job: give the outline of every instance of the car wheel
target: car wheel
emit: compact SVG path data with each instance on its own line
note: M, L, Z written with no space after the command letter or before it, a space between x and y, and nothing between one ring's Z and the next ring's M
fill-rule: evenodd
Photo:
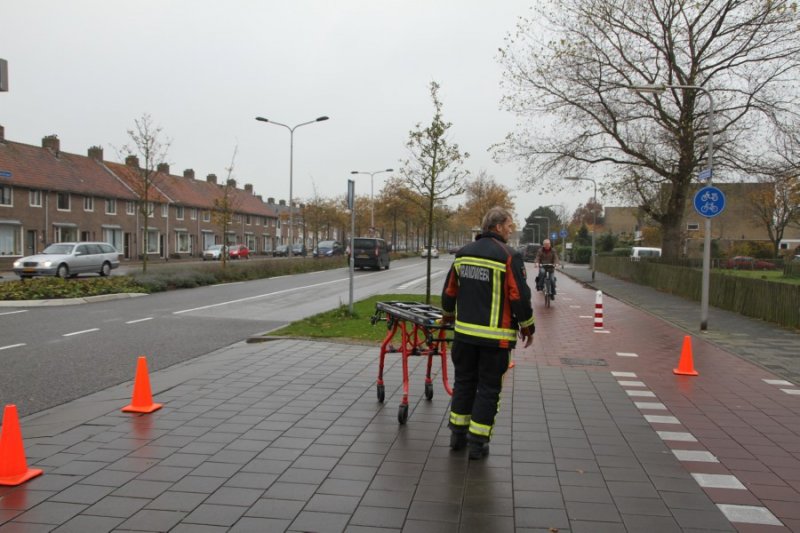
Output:
M110 275L111 270L111 266L109 262L104 262L99 273L101 277L102 276L105 277Z
M386 269L384 270L389 270L390 266L390 261L387 261L387 262L384 268Z
M56 276L61 278L64 279L68 278L70 276L69 271L69 269L66 264L61 264L58 268L56 274Z

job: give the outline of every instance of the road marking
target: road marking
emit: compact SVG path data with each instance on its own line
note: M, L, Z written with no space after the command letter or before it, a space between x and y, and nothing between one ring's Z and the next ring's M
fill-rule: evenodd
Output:
M769 525L782 526L782 522L772 513L767 508L758 506L737 505L731 504L717 504L718 507L730 522L737 523L745 523Z
M628 396L635 397L655 397L654 393L650 391L634 390L627 390L626 388L625 392L626 392Z
M666 406L662 403L658 402L634 402L636 407L641 410L666 410Z
M690 473L701 487L708 488L730 489L739 490L748 490L734 475L723 474Z
M9 345L0 347L0 350L4 350L13 348L18 347L24 346L27 344L23 343L19 343L17 344Z
M702 462L719 463L719 460L711 452L698 450L685 450L673 449L672 452L678 460L692 462Z
M659 415L644 415L644 417L649 423L654 424L680 424L679 420L675 416Z
M625 380L618 380L618 384L623 387L646 387L645 383L641 381Z
M0 313L0 316L5 315L9 315L14 314L27 312L29 310L18 310L16 311L12 311Z
M126 324L133 324L141 322L148 321L153 319L153 317L147 317L149 318L144 318L136 320L128 321L124 323Z
M349 277L347 277L305 286L277 291L253 296L199 307L172 312L176 315L190 312L197 311L239 303L292 292L297 291L306 290L310 288L318 287L342 282L349 281ZM395 271L416 266L414 265L404 267L396 268ZM379 274L379 272L375 272L370 274L365 274L366 276Z
M612 370L611 375L617 377L627 377L632 378L637 377L636 373L634 372L613 371Z
M695 442L697 442L697 440L691 433L685 432L656 431L657 435L663 440L668 441Z
M583 318L587 319L590 318L594 318L593 316L587 315L579 315L579 318Z
M638 357L638 354L634 353L626 352L617 352L616 355L620 357Z
M793 386L793 383L790 382L786 380L768 379L763 379L764 382L771 385Z
M779 389L783 392L792 395L800 395L800 389Z
M84 330L65 334L61 335L65 337L71 336L97 331L99 331L99 328L91 328L93 329Z

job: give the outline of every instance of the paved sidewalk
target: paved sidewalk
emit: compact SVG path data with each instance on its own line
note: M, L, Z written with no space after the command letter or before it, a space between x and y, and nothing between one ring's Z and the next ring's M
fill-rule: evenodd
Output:
M128 415L118 410L130 401L130 382L21 420L29 464L44 469L45 474L19 487L0 488L0 532L75 531L304 531L525 532L800 531L800 389L730 348L746 345L737 335L744 328L711 314L709 335L692 335L696 377L674 376L686 330L621 301L636 295L684 317L689 331L694 320L678 301L667 304L644 288L634 288L598 277L597 286L615 295L604 300L605 329L595 333L593 325L595 290L560 273L558 297L550 309L543 308L541 294L533 294L538 327L533 347L515 352L516 367L507 374L501 410L488 459L470 462L463 452L450 452L446 424L449 400L438 380L432 401L424 400L424 358L411 358L410 416L407 425L397 425L397 408L402 392L399 356L388 358L385 403L376 400L378 347L287 339L236 345L150 375L156 400L165 406L150 415ZM770 355L789 373L798 340L769 346ZM756 344L777 333L767 328Z

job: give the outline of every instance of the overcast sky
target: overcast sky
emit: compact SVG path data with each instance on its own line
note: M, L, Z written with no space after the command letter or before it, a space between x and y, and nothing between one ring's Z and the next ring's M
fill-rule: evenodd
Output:
M63 151L84 154L91 145L103 146L106 159L120 161L116 149L129 142L126 131L146 112L172 141L168 157L173 175L191 167L201 179L211 172L224 179L235 148L239 147L232 176L240 183L252 183L256 194L283 200L289 197L289 130L254 120L257 115L292 126L326 114L331 120L298 128L294 135L293 197L301 201L317 193L328 198L344 194L351 170L371 171L398 166L408 156L405 146L410 129L433 118L429 87L431 80L441 84L444 119L453 123L450 139L472 155L465 165L474 175L483 169L514 192L518 222L541 204L565 203L570 212L592 194L587 187L577 187L562 197L521 190L515 163L496 164L488 150L514 127L516 117L499 109L501 68L495 59L506 35L514 30L518 16L528 15L531 0L336 0L232 0L224 2L205 0L3 0L0 4L0 57L9 61L10 92L0 94L0 120L8 140L38 145L44 135L57 134ZM356 176L356 193L369 196L370 176ZM387 174L374 176L376 196Z

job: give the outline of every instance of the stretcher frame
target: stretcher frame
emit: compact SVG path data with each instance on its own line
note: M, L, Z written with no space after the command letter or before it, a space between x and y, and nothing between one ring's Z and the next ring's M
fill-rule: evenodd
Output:
M436 355L441 357L443 385L447 393L452 397L452 390L449 384L447 370L447 343L452 341L452 337L447 337L447 332L453 329L452 324L441 324L443 311L437 307L417 302L397 301L376 302L376 310L371 320L373 325L382 320L387 321L387 333L381 344L378 375L376 387L378 401L383 403L385 396L385 387L383 377L386 354L400 352L402 360L403 384L403 395L398 410L398 423L405 424L408 418L408 397L409 393L408 356L427 356L427 366L425 382L425 398L430 401L433 396L433 386L431 376L433 359ZM399 350L391 343L399 331L400 337Z

